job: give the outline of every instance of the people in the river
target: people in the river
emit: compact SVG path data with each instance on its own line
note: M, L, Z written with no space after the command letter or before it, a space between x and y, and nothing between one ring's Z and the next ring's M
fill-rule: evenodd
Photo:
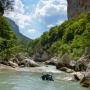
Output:
M44 74L41 76L42 80L53 81L54 81L51 74Z

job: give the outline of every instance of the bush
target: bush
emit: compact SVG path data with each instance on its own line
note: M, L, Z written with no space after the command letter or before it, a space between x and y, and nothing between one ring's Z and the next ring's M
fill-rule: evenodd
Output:
M13 49L18 46L17 43L17 39L15 34L12 30L11 26L8 22L6 18L2 16L0 16L0 59L6 61L8 61L12 55L13 54L16 52L13 52ZM18 47L18 49L19 49L19 48Z
M56 26L52 28L47 32L46 32L39 38L39 42L40 40L42 41L38 43L44 48L46 48L46 50L50 52L50 54L54 56L54 55L58 56L59 55L61 56L67 52L71 55L71 57L75 58L76 59L80 57L84 51L85 47L90 47L90 12L86 12L88 13L84 13L82 14L77 18L70 20L66 21L62 24L58 26ZM48 45L48 49L47 47Z

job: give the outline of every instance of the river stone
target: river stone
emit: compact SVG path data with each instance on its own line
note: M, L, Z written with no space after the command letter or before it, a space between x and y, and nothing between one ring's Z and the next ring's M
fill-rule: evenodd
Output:
M68 73L73 73L74 71L73 70L66 67L62 67L61 69L60 67L60 70Z

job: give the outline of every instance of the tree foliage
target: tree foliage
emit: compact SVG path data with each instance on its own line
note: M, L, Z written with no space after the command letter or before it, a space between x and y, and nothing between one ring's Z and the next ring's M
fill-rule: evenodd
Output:
M46 48L47 51L50 52L51 55L59 55L61 56L67 52L73 57L76 59L81 56L85 48L86 47L90 47L90 12L85 13L81 14L78 18L66 21L62 24L58 26L53 27L47 32L43 33L43 34L35 44L33 43L34 48L37 46L35 45L39 45L38 44L45 48Z
M11 26L6 18L2 16L0 16L0 60L3 61L7 61L16 54L20 52L23 52L24 48L23 49L22 45L18 45L16 36L11 27Z

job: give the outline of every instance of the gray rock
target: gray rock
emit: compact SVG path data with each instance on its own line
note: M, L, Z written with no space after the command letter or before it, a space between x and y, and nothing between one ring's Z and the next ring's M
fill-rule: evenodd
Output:
M87 68L90 61L90 48L86 48L85 51L85 52L81 57L79 60L75 61L76 60L71 60L68 54L67 53L63 55L61 59L56 66L57 69L59 69L63 67L66 67L72 69L76 71L86 71Z
M8 62L9 66L14 67L12 68L18 67L18 64L15 63L11 61Z
M73 70L66 67L62 67L61 69L60 67L60 70L68 73L73 73L74 71Z
M49 59L48 53L44 51L41 52L40 50L38 53L37 51L33 57L34 60L38 62L43 62Z
M86 47L85 50L85 56L90 55L90 47Z
M57 62L56 68L59 69L63 67L67 67L70 68L70 64L71 60L68 54L69 53L65 53L62 57L61 60L59 60L58 64Z
M13 61L11 62L15 63L19 64L19 60L15 57L13 58L11 58L10 61Z
M18 54L14 57L17 58L19 62L25 59L26 57L21 53Z
M86 48L85 51L85 52L77 62L76 65L76 71L86 71L87 68L90 61L90 48Z
M70 63L70 64L69 68L73 69L74 71L76 66L76 61L75 60L71 60Z
M90 9L90 0L67 0L68 6L68 11L67 9L68 17L69 19L74 18L78 16L83 12L89 11Z
M34 61L33 60L26 58L28 59L24 59L20 64L20 66L29 67L38 67L40 65L38 64Z
M70 64L71 59L70 58L68 54L69 53L66 53L62 56L61 61L64 65L69 66Z
M79 81L80 81L80 79L77 74L72 75L74 76L74 80Z
M46 61L45 62L46 65L55 65L55 67L58 63L58 58L56 57L51 58L50 60Z
M86 87L90 87L90 64L89 62L88 66L87 70L86 70L84 78L82 79L80 83L81 83L82 86Z

